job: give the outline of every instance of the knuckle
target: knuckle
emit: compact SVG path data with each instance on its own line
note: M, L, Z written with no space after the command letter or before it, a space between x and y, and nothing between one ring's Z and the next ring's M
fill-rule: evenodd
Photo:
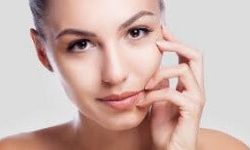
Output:
M198 112L200 109L199 105L193 105L192 109L196 112Z
M165 77L168 72L168 68L166 67L162 67L160 73L159 71L158 76L161 76L159 77L164 78L164 75Z
M205 104L205 100L201 99L200 98L197 104L196 104L198 109L200 110L204 108Z
M195 114L201 111L202 109L202 107L198 104L194 103L194 104L190 106L190 108Z
M167 83L169 79L169 74L172 72L170 71L174 68L168 67L162 67L160 72L159 72L157 76L159 76L156 78L159 78L161 80L166 80Z
M186 63L182 63L181 65L180 63L180 67L181 73L184 73L189 72L189 67Z
M193 101L192 106L194 110L199 110L203 108L205 104L205 102L206 102L204 98L198 94L194 95L189 97L193 100L191 101Z

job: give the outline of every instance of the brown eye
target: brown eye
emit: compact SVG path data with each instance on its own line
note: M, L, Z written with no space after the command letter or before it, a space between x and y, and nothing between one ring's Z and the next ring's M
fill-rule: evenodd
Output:
M82 39L80 40L74 41L70 43L67 49L67 50L71 52L71 51L74 52L81 51L79 52L85 51L86 51L86 50L90 45L90 48L92 43L88 40L86 39Z
M130 35L132 39L138 39L145 36L150 32L153 32L149 29L145 28L134 28L129 30L129 35Z

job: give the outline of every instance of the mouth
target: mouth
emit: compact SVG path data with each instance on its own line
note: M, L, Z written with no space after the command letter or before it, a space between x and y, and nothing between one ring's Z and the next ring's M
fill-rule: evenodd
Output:
M143 90L139 91L132 91L126 92L119 94L113 94L106 96L102 98L98 98L99 101L108 106L116 110L122 111L126 110L130 110L130 109L134 108L135 105L138 101L143 95Z

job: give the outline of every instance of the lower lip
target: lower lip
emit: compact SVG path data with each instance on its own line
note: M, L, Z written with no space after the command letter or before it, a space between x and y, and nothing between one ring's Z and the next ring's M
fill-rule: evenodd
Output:
M125 110L129 110L133 108L140 98L143 93L141 92L133 96L117 101L100 101L107 105L117 110L123 111Z

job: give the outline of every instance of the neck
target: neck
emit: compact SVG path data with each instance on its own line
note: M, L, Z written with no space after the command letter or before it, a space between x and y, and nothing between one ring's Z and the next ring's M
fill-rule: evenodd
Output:
M120 131L114 131L108 130L102 127L95 122L86 118L79 113L78 118L74 121L75 137L75 144L73 144L82 149L95 150L99 150L101 146L101 150L118 150L116 149L123 150L144 150L151 149L151 143L150 124L149 120L150 121L148 116L146 116L142 123L138 126L134 128L126 130Z

